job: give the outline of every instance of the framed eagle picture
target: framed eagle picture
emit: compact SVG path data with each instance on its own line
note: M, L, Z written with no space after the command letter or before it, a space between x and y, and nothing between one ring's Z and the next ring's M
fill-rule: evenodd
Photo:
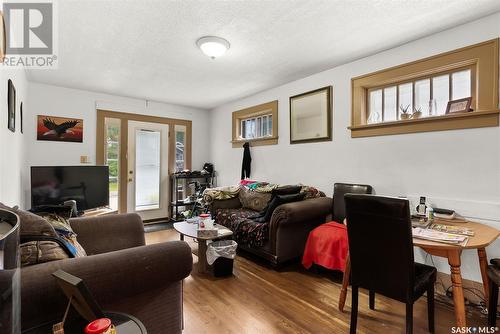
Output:
M37 122L37 140L48 141L76 142L83 143L83 120L81 119L38 115Z

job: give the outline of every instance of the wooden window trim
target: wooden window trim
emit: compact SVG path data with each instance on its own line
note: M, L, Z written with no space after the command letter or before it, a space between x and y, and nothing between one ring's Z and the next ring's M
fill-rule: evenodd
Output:
M351 125L351 137L362 137L458 129L499 126L499 88L498 84L499 68L499 38L488 41L423 59L354 78L351 80L352 96ZM368 98L369 91L402 84L453 72L468 68L472 70L471 74L472 82L473 98L471 106L475 111L461 114L451 114L418 119L402 120L372 124L367 124Z
M232 147L235 148L242 147L245 142L249 142L251 146L272 145L278 144L278 100L269 102L236 111L232 113ZM250 139L239 139L238 135L240 131L241 124L241 120L253 117L262 116L272 114L272 136L270 137Z

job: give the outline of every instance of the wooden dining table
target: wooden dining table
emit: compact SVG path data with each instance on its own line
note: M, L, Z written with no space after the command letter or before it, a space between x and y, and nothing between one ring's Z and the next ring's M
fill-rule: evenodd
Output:
M450 267L456 325L459 327L466 327L466 318L464 297L461 270L461 255L463 250L469 249L473 249L477 251L484 291L486 305L488 305L489 295L489 283L487 273L488 260L485 248L495 241L500 236L500 231L490 226L476 222L468 221L439 220L435 219L436 223L451 225L468 228L474 231L474 236L471 236L465 246L460 246L444 243L436 242L415 238L413 238L413 244L431 255L446 258ZM347 289L349 284L350 272L350 260L348 254L339 301L339 310L343 311L347 294Z

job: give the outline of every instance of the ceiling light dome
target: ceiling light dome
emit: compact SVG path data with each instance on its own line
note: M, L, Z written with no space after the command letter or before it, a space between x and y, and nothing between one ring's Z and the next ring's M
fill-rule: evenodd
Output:
M201 50L205 54L213 59L221 56L225 54L230 47L230 43L226 40L222 38L213 36L204 36L197 40L196 44Z

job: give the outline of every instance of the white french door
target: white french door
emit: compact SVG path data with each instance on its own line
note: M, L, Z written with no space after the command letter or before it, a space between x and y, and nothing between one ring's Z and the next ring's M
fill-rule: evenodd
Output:
M169 190L168 159L168 155L169 125L167 124L133 121L128 121L128 137L127 162L128 166L127 175L127 212L135 212L139 214L143 220L151 220L168 217Z

